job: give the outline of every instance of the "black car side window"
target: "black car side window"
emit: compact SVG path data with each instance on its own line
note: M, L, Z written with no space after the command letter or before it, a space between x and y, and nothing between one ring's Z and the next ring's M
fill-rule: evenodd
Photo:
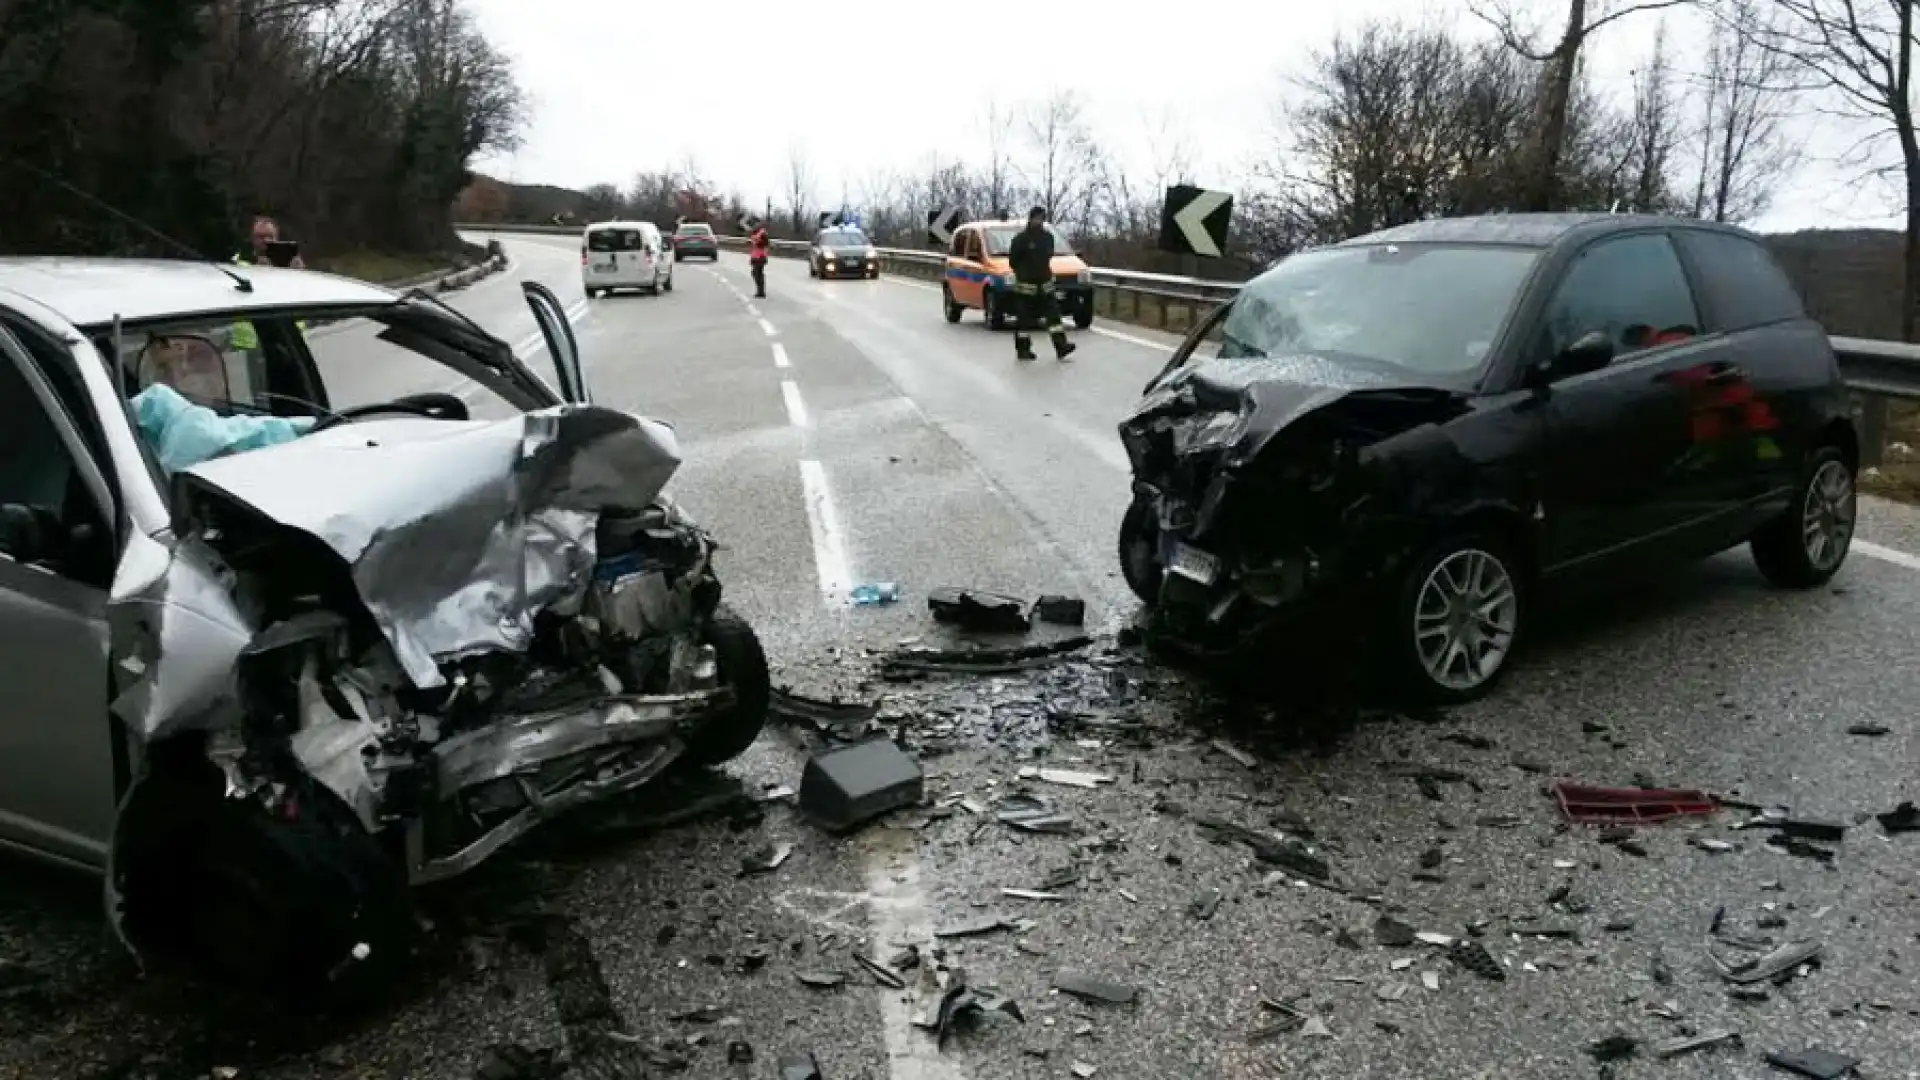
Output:
M1701 275L1702 291L1716 330L1733 332L1803 318L1806 312L1799 292L1770 253L1760 243L1735 234L1696 228L1681 230L1678 235L1680 245Z
M1582 251L1570 265L1543 317L1541 347L1546 358L1559 355L1583 336L1598 330L1612 339L1616 358L1699 334L1700 320L1687 278L1671 242L1664 234L1649 233L1599 241Z

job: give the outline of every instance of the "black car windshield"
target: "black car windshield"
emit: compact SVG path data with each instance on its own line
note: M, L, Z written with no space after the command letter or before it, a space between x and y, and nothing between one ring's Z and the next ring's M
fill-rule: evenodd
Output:
M988 254L994 256L1005 256L1009 251L1013 238L1024 229L1018 226L989 227L984 230ZM1055 255L1071 255L1075 253L1073 248L1065 236L1050 225L1046 227L1053 237Z
M1292 256L1246 285L1223 321L1216 356L1222 359L1279 357L1292 353L1314 353L1335 362L1345 362L1451 386L1470 384L1483 366L1540 252L1535 249L1495 245L1384 244L1326 249Z
M869 241L862 232L856 229L827 230L821 234L820 246L827 247L864 247L869 246Z

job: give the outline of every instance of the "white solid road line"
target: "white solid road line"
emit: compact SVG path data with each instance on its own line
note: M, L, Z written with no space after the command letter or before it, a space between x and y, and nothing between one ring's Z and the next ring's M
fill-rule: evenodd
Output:
M850 587L850 575L839 522L823 467L818 460L800 460L799 466L819 585L824 598L830 607L844 606Z
M1920 571L1920 557L1903 551L1864 540L1854 539L1851 544L1852 549L1866 556L1911 570Z
M1089 327L1092 332L1117 340L1138 346L1163 352L1173 352L1175 347L1162 343L1097 326Z
M759 322L764 334L768 337L774 337L777 333L774 326L769 321L764 318L760 318Z
M776 342L772 346L773 359L775 367L783 369L790 367L790 360L783 344Z
M759 318L761 314L757 306L748 300L746 307L749 314L755 318ZM743 294L742 299L746 299Z
M864 853L871 937L877 950L891 943L933 941L934 927L924 886L921 861L908 832L894 829L869 829L861 843L870 845ZM941 1053L934 1038L916 1026L910 996L881 986L877 990L890 1080L963 1080L964 1074L954 1056Z
M796 383L791 380L782 380L781 391L790 423L795 427L804 428L808 426L808 418L805 406Z
M544 336L540 331L536 331L522 340L513 350L515 357L523 361L546 346ZM563 313L570 324L577 324L588 312L587 302L582 299Z

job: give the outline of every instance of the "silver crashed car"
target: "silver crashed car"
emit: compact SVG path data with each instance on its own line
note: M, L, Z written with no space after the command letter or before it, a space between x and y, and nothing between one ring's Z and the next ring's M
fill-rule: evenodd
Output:
M760 733L770 696L766 660L751 629L722 604L711 539L662 493L680 460L671 427L591 403L574 335L557 298L536 283L521 286L554 363L551 386L502 342L441 302L313 272L180 262L0 258L0 666L0 846L104 875L110 923L140 958L215 976L288 982L306 973L333 987L404 955L413 924L408 887L460 875L557 813L636 789L677 762L713 764L740 754ZM457 389L491 397L500 418L478 419Z

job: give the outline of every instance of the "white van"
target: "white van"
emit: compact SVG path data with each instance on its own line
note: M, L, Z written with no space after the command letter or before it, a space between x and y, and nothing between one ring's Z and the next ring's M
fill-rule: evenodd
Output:
M584 292L589 298L618 289L638 289L651 294L672 291L673 260L658 228L649 221L614 221L590 224L584 232L581 251Z

